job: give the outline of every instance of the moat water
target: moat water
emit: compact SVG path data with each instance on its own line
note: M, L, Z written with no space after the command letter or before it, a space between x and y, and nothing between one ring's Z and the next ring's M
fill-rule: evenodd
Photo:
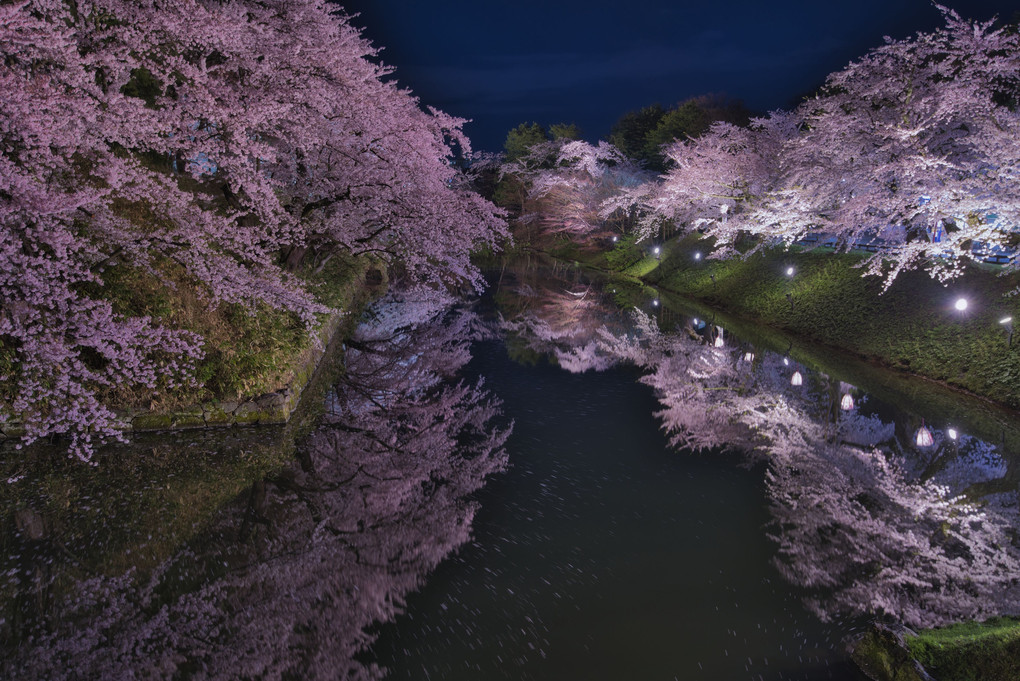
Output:
M540 263L517 263L492 274L493 287L484 298L446 310L396 296L381 302L344 354L345 371L325 388L304 429L148 435L102 451L94 468L66 462L55 447L3 452L4 513L0 678L760 679L864 679L849 660L847 642L877 619L917 627L1018 612L1017 467L1020 438L1013 415L918 381L871 368L648 289L592 279L579 271Z

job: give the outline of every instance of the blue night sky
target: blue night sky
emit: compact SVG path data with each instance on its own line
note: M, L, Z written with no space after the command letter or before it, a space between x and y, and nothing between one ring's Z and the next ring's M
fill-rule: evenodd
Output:
M741 99L756 112L789 107L822 83L826 75L882 43L883 35L901 38L942 25L941 14L928 0L860 0L838 3L803 0L770 3L740 0L725 3L580 0L492 2L485 0L442 0L424 3L411 0L338 0L349 13L360 13L353 21L377 47L383 47L381 61L396 68L395 78L427 104L474 121L465 128L477 149L500 150L507 130L522 122L577 123L591 142L606 135L614 121L624 112L657 102L667 107L694 95L717 93ZM1015 0L960 0L949 4L967 19L1011 18L1020 7Z

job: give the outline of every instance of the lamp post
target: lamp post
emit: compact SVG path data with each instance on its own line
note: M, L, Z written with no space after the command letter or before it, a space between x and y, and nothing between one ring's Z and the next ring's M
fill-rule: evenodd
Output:
M1011 348L1014 328L1013 327L1013 320L1011 316L1009 316L999 320L1000 325L1002 325L1007 332L1008 336L1008 347Z

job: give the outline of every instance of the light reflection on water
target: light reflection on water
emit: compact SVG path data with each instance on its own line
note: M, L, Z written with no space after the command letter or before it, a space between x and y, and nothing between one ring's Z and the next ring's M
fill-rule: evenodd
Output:
M523 367L510 361L500 343L480 345L468 369L482 375L515 420L515 430L507 445L512 468L479 492L481 508L474 525L474 540L438 568L423 590L409 598L408 613L383 629L373 657L397 679L739 679L860 679L846 661L841 642L847 623L820 624L769 563L775 549L762 529L769 520L760 467L748 468L729 455L676 456L656 426L654 396L632 368L620 367L596 374L573 375L547 364Z
M502 445L508 429L497 423L498 405L482 387L453 379L469 356L471 314L443 314L443 309L389 300L379 306L376 320L365 323L348 351L346 371L332 391L322 425L248 490L236 489L218 501L201 497L245 479L244 471L227 470L223 481L211 479L218 468L201 463L205 453L237 466L245 452L224 454L197 447L197 461L179 461L171 445L164 456L196 483L177 488L168 500L161 486L174 476L153 465L146 452L104 453L99 469L52 470L40 452L37 466L4 490L17 510L9 520L1 588L4 656L0 661L0 679L241 678L379 678L381 671L353 657L371 640L363 631L373 622L392 617L401 602L448 553L468 539L476 504L468 497L506 463ZM195 522L163 537L158 550L133 564L123 533L134 525L160 533L162 522L175 523L179 514ZM68 540L92 534L77 511L91 495L101 498L111 517L96 531L106 539L100 547ZM136 466L137 478L103 467L119 463ZM27 467L13 452L8 452L4 469ZM249 448L268 432L250 431ZM177 443L190 441L186 434L166 438ZM207 507L203 513L183 507L189 504ZM122 513L117 498L128 502Z
M69 472L64 462L29 471L10 451L3 458L5 509L1 678L275 678L378 678L386 666L392 679L862 679L845 656L845 639L878 613L916 625L1016 610L1017 432L955 396L904 398L891 379L821 363L807 350L763 337L705 309L684 310L659 292L605 289L574 271L505 270L486 325L465 310L447 316L419 303L383 305L350 347L347 375L327 398L322 426L270 472L258 470L255 447L285 447L231 431L235 444L180 435L150 441L146 453L107 451L108 470ZM920 449L912 443L922 422L933 428L934 445ZM214 487L224 499L201 498ZM219 512L194 513L203 503Z
M440 568L423 592L411 597L408 617L386 627L374 653L396 678L862 678L846 663L845 637L874 616L922 626L1018 611L1016 458L1006 444L1018 436L1002 431L1000 443L935 427L932 447L913 446L923 416L945 414L939 402L883 401L897 389L857 375L850 384L824 374L804 349L744 341L710 311L680 312L649 291L633 310L623 291L607 291L573 271L562 276L504 271L497 297L507 344L482 347L471 366L505 402L518 427L508 446L513 469L482 493L483 510L476 522L476 541ZM950 394L954 427L987 433L989 419ZM475 584L498 585L479 593Z

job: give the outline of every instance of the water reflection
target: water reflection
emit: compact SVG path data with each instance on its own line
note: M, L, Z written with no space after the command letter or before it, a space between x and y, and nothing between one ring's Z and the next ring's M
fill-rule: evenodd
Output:
M25 588L35 574L61 572L59 587L51 582L45 591L51 602L38 604L34 618L5 618L7 647L0 677L28 679L79 678L380 678L383 670L354 658L371 640L367 626L394 617L404 598L438 562L468 539L475 506L468 496L506 464L503 444L510 429L494 426L499 406L481 386L455 382L454 375L469 360L468 346L479 328L471 311L451 311L421 298L393 296L383 302L349 345L345 375L329 395L326 421L299 447L296 459L271 473L223 508L191 540L154 564L77 576L73 568L52 566L54 550L33 550L46 536L45 519L31 512L16 514L14 585L21 595L45 592Z
M661 407L656 414L674 447L692 450L737 449L752 459L765 461L772 522L769 530L778 548L776 566L787 579L804 588L808 605L823 619L864 614L893 618L914 627L934 626L958 620L1020 613L1020 556L1016 533L1020 523L1016 478L1003 447L950 429L931 429L931 443L916 441L924 419L869 398L864 391L807 366L785 352L745 344L715 321L666 310L657 297L630 309L630 324L623 324L615 301L592 283L571 301L551 283L528 289L533 303L505 318L501 326L534 352L544 353L569 372L599 371L625 361L643 369L642 381L654 388Z

